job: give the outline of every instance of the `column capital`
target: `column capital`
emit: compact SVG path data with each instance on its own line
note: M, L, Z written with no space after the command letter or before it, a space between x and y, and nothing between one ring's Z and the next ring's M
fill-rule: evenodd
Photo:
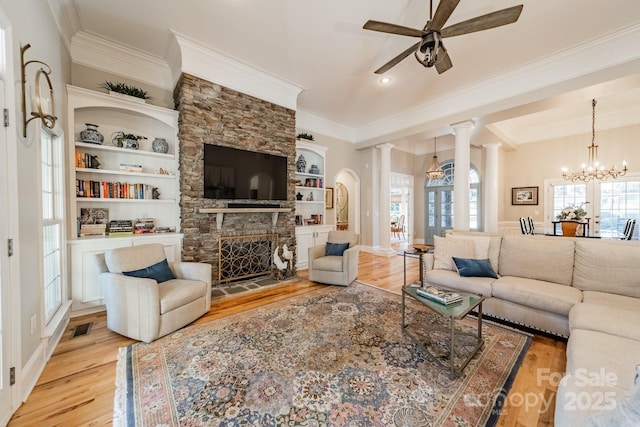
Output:
M496 149L502 146L502 143L498 142L494 142L496 143L491 143L483 144L482 147L485 148L496 148Z
M382 151L390 151L394 146L393 144L389 143L385 143L383 144L378 145L375 147L379 149Z
M475 125L475 121L473 120L466 120L464 121L451 124L450 125L454 132L459 129L472 129Z

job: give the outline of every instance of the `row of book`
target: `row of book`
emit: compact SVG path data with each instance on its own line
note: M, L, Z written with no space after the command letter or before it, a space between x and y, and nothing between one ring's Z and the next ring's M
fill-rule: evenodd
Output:
M88 168L97 169L100 165L100 161L99 163L97 155L92 155L88 153L83 152L76 149L75 152L75 168Z
M116 182L112 182L85 180L76 179L76 197L91 198L107 198L130 199L151 199L158 198L156 187L151 185L138 183L134 184Z
M117 237L138 234L175 232L175 227L156 227L154 218L139 218L135 220L112 220L108 223L86 223L80 225L79 233L79 237L102 236Z
M434 286L430 286L426 288L419 288L415 291L418 295L424 297L442 304L447 305L454 304L462 301L463 297L459 294L454 292L447 291Z

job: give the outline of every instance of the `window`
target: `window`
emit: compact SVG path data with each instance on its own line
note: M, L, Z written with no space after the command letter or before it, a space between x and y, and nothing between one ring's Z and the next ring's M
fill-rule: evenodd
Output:
M563 208L569 205L579 205L588 201L589 204L585 207L591 220L591 235L606 238L618 238L622 236L627 219L633 218L640 222L640 180L636 177L624 177L626 178L610 181L575 184L563 184L567 181L551 182L552 193L546 193L551 195L552 199L550 215L553 221ZM634 232L633 239L638 239L638 226Z
M63 263L62 248L63 222L63 200L62 190L63 186L62 153L62 145L60 139L55 137L45 129L41 130L41 175L43 242L42 240L43 270L44 316L45 324L49 323L62 303L62 267Z

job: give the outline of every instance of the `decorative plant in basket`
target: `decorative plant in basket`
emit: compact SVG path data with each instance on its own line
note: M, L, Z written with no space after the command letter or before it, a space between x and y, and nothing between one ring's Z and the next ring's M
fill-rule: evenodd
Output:
M147 139L147 137L123 132L125 131L117 131L112 134L112 144L118 147L120 147L137 150L139 146L138 140Z
M146 100L147 99L151 99L147 92L137 87L123 83L106 81L102 84L102 87L110 91L116 92L122 94Z

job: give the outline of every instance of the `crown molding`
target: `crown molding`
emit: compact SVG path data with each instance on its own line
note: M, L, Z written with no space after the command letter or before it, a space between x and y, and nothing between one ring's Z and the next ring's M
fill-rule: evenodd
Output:
M210 48L175 31L171 31L180 49L180 71L191 74L217 84L293 110L297 110L297 98L303 89L295 85L273 76L215 51ZM167 52L171 57L174 74L176 69L177 54L174 47Z
M296 112L296 127L299 128L311 131L347 142L356 143L355 138L354 129L350 127L334 122L318 116L304 109L298 108Z
M172 73L165 59L157 57L84 31L79 31L71 39L71 54L72 62L78 64L131 78L169 91L173 91Z
M71 42L73 35L80 31L81 27L78 8L75 0L47 0L48 5L57 26L65 47L70 54L71 50Z

